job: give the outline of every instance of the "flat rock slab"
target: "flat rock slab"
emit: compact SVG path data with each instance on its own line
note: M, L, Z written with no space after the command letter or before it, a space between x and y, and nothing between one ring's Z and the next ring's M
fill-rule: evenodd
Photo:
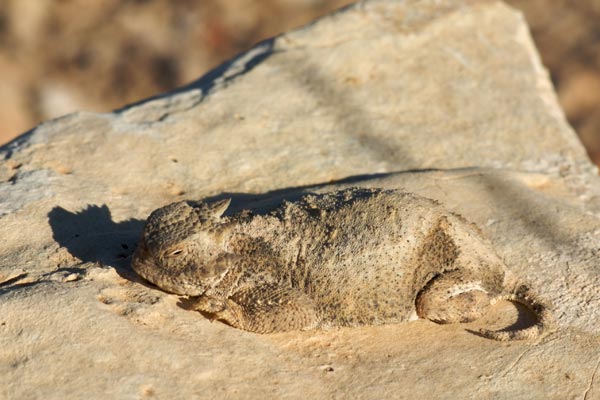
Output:
M545 70L541 66L521 15L496 1L411 1L365 0L311 25L262 43L185 88L109 114L78 113L45 123L0 150L0 348L0 398L218 398L305 398L309 397L408 398L600 398L600 268L600 185L597 174L559 109ZM151 210L176 200L231 197L233 209L268 209L306 193L351 186L400 188L436 199L478 225L513 272L530 281L552 305L560 329L539 341L503 343L487 340L468 331L483 326L505 327L528 320L525 311L509 303L500 303L491 314L471 324L441 326L424 320L388 326L258 335L239 331L186 309L186 300L166 293L141 280L128 266L146 217Z

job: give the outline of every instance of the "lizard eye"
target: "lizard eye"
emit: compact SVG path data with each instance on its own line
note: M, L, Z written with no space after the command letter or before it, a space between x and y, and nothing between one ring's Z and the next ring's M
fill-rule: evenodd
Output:
M181 249L177 249L167 254L170 256L176 256L182 253L184 251Z

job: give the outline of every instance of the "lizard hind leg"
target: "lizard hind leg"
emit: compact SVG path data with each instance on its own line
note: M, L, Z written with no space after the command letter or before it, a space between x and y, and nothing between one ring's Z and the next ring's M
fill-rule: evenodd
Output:
M418 316L439 323L462 323L474 321L483 315L484 311L490 306L492 298L478 280L472 279L466 279L461 271L451 271L435 277L418 293L415 304Z

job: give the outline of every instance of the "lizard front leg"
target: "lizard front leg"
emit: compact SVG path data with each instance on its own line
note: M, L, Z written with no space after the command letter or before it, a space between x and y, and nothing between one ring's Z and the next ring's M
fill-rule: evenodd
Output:
M314 303L307 295L297 289L289 287L283 287L273 284L264 284L259 286L247 288L234 293L227 298L220 298L206 295L199 298L195 301L193 308L213 315L215 319L221 320L230 325L240 329L258 333L266 333L281 332L314 328L318 325L319 321Z

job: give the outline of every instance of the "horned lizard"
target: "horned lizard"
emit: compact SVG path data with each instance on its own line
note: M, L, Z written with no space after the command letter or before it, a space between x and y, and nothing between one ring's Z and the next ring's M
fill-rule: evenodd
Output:
M296 202L285 202L276 210L266 215L253 215L246 211L230 216L223 216L231 201L225 200L210 203L186 201L177 202L156 210L149 216L132 262L133 269L144 278L169 292L190 297L195 309L237 328L258 333L267 333L320 327L374 325L406 321L415 315L440 323L468 322L477 319L498 299L520 302L534 312L538 322L524 329L494 331L486 329L479 331L483 336L498 340L528 339L540 336L552 326L552 318L548 308L526 284L518 283L475 226L460 216L448 211L435 201L412 194L394 190L352 188L323 194L308 194Z

